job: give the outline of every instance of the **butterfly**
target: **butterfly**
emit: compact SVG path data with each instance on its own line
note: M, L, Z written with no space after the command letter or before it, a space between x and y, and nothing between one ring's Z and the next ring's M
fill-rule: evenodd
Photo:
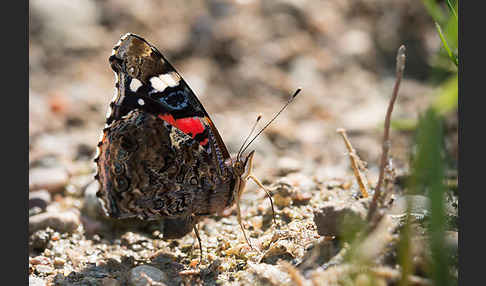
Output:
M192 228L196 234L202 254L201 242L197 227L198 218L220 212L236 203L237 219L247 243L251 246L241 221L240 199L248 180L252 179L257 185L266 191L273 207L271 197L259 180L252 175L254 150L243 156L250 144L285 108L299 93L299 88L276 116L247 144L261 116L257 119L251 131L235 157L231 157L215 125L199 100L183 78L157 49L140 36L128 32L114 47L109 62L115 74L115 93L106 113L106 123L97 147L97 154L94 160L97 166L95 178L101 184L97 195L107 216L120 219L136 217L143 220L172 219L177 222L165 232L167 237L175 238L182 237Z

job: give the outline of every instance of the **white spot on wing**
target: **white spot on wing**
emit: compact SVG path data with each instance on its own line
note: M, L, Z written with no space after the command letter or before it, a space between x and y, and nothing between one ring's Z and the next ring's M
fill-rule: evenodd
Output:
M145 103L143 99L139 98L137 102L138 102L139 105L143 106Z
M174 87L178 85L180 81L180 77L177 73L173 72L170 73L162 74L157 77L152 77L150 80L151 83L153 88L160 92L164 91L167 87Z
M159 76L160 79L165 82L168 86L173 87L177 86L178 85L180 80L180 76L176 73L172 72L171 73L163 74Z
M158 77L153 76L150 80L151 83L153 88L160 92L164 91L168 86L167 84Z
M131 91L136 92L140 86L142 86L141 80L140 82L138 79L134 78L131 80L130 87Z

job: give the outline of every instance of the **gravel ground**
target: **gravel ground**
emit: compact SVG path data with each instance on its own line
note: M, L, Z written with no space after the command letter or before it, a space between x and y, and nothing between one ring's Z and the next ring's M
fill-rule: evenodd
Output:
M393 84L395 53L400 44L407 45L407 66L398 101L393 115L395 119L415 120L433 99L430 95L435 86L428 81L433 56L441 45L434 26L421 3L379 0L299 1L227 1L219 0L180 2L166 1L30 1L29 48L30 92L29 101L29 285L302 285L391 285L399 279L396 248L405 206L401 179L390 190L394 198L386 217L360 245L360 256L367 266L366 271L346 260L351 245L341 227L343 218L355 217L355 221L364 221L370 200L361 196L351 168L344 143L335 129L344 128L361 159L368 163L366 175L371 187L377 182L383 120ZM254 173L272 192L278 224L272 223L272 211L265 193L250 183L241 201L244 223L254 248L246 244L233 208L203 219L199 224L203 247L203 261L198 265L200 253L193 232L180 239L163 240L162 222L116 221L102 216L95 194L99 185L93 181L95 148L112 94L114 80L108 61L112 47L126 31L139 34L158 47L184 77L213 119L230 152L236 153L259 112L268 121L298 86L303 92L251 147L256 150ZM422 229L427 217L427 197L414 196L414 241L415 285L429 285L426 275L427 239ZM413 134L407 131L392 130L392 155L397 179L406 178ZM457 117L452 116L447 122L447 146L452 158L457 159ZM457 197L451 196L447 203L448 219L457 222ZM457 250L457 227L448 230L448 245Z

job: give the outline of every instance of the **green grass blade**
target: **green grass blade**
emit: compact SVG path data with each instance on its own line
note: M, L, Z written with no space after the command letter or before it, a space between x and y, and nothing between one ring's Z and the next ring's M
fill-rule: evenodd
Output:
M456 66L456 67L458 66L458 62L457 58L452 52L449 47L445 38L442 32L442 30L440 26L436 21L435 23L436 27L443 45L447 52L449 56L449 57Z
M450 262L445 250L445 241L446 219L444 205L446 189L444 184L445 170L445 161L443 157L443 130L441 121L441 117L433 108L429 108L419 121L419 125L417 131L417 154L413 164L412 185L415 192L424 194L428 196L430 201L430 222L428 228L430 243L431 256L429 261L430 265L430 275L434 282L434 285L451 285L452 281L450 276L449 269Z
M455 10L454 6L451 4L450 0L447 0L446 2L451 12L455 18L456 22L458 20L457 13Z

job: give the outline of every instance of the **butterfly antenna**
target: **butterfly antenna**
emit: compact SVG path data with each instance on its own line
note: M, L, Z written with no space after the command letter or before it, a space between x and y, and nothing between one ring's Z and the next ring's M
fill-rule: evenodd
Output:
M295 98L300 92L303 89L299 88L298 88L289 99L287 102L273 118L256 134L253 138L239 153L240 154L244 153L244 152L252 143L273 121L282 113L285 109Z
M237 154L237 160L239 160L241 155L241 152L246 143L253 133L258 123L262 117L262 114L259 114L257 117L255 122L250 132L244 141L239 150Z

